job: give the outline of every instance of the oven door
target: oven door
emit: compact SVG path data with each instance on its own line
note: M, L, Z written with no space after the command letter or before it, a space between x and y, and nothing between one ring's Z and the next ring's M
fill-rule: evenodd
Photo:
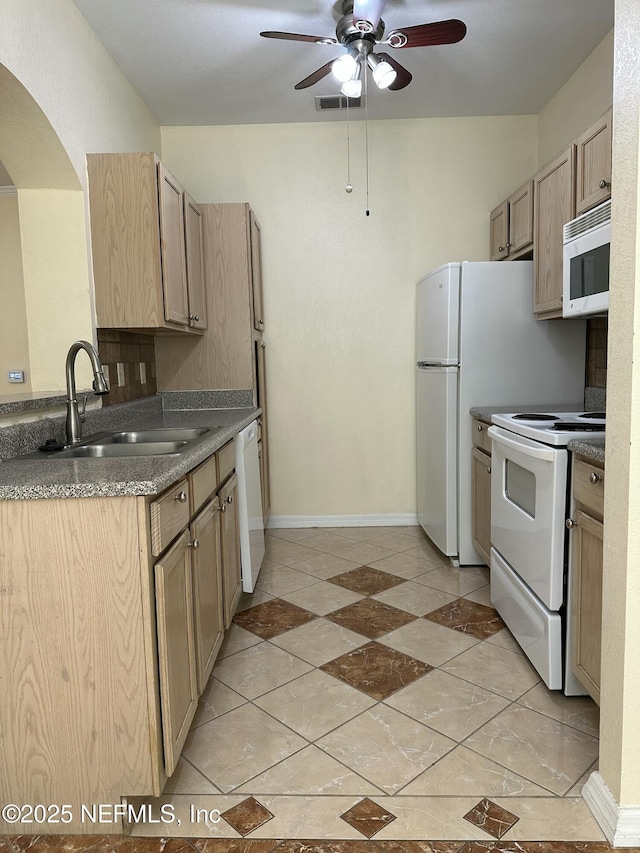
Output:
M567 452L565 448L551 447L495 426L489 428L492 444L491 521L491 544L550 611L558 611L563 602L563 587L566 495L567 477Z

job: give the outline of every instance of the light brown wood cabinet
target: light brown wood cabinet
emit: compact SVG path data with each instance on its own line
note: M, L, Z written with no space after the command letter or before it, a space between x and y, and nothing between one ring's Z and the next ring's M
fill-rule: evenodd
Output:
M576 457L574 461L572 485L575 510L571 520L571 610L572 672L596 702L600 703L600 678L602 622L603 532L604 477L604 468L591 460Z
M75 819L70 823L46 826L49 833L91 833L96 828L80 819L82 803L117 803L121 798L159 796L176 763L223 638L225 614L229 625L240 595L239 542L235 514L235 477L231 442L161 495L19 501L0 501L0 523L5 531L0 549L0 624L12 626L0 646L0 728L12 734L3 744L3 771L0 775L0 797L3 802L69 803ZM28 829L0 822L0 835ZM124 825L111 825L110 832L125 832Z
M543 167L534 177L534 311L539 317L548 319L562 316L563 225L575 217L576 145L572 144Z
M611 195L612 156L612 111L611 109L577 139L576 215L580 215L595 206L607 200Z
M527 256L531 253L533 244L533 183L530 179L492 211L490 217L490 260L513 260Z
M490 423L474 418L472 426L473 447L472 452L472 496L473 502L472 525L472 534L474 546L487 565L490 564L491 531L491 441L487 433Z
M87 154L91 233L97 321L99 327L140 330L197 332L205 327L203 260L200 209L153 153Z

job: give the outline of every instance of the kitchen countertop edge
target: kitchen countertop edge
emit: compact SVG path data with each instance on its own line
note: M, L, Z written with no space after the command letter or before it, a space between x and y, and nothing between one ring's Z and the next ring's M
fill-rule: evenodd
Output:
M242 429L258 417L262 410L258 408L244 409L186 410L166 412L141 418L131 424L129 428L146 429L186 426L191 427L207 426L217 428L210 436L196 443L194 447L174 456L156 456L86 459L22 460L8 459L0 461L0 500L27 500L42 499L157 495L179 480L231 440Z

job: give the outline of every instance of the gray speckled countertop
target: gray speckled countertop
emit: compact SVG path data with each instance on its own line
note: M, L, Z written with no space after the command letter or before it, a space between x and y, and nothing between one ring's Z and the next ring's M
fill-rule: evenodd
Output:
M601 440L596 440L590 441L587 439L571 439L566 446L572 452L599 462L604 465L605 461L605 442Z
M149 456L145 457L17 460L7 459L0 461L0 499L7 500L134 495L154 495L163 491L233 438L236 433L254 420L261 410L256 408L227 409L156 411L139 416L126 423L126 429L145 429L179 427L217 427L205 440L199 441L194 448L173 456ZM89 438L89 434L85 432L84 439Z

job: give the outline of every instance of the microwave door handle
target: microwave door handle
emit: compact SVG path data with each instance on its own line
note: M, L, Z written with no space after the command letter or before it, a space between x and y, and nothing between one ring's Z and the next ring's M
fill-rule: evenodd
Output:
M555 453L553 449L540 444L536 442L525 439L518 440L510 437L506 431L495 426L491 426L488 431L488 435L495 441L521 453L523 453L533 458L545 461L553 461Z

